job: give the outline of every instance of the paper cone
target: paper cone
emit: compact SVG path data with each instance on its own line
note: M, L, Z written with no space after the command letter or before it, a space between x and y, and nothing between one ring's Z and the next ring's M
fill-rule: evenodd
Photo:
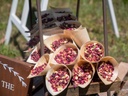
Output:
M69 84L71 77L71 72L68 68L67 66L63 65L55 65L47 72L45 82L46 80L46 86L47 90L51 93L49 94L52 94L52 96L58 95L59 94L66 89ZM56 92L55 92L51 86L51 85L50 81L49 83L50 77L54 72L55 74L55 71L59 70L61 68L64 67L63 69L66 68L68 70L69 78L67 82L68 82L63 89L59 90ZM63 75L62 74L62 76L63 76ZM55 76L55 78L56 78L56 77ZM60 76L60 78L61 78L61 77ZM58 80L58 82L59 82L59 81ZM57 86L56 85L56 87L57 87Z
M98 64L97 69L97 73L99 77L105 85L108 85L114 82L118 75L118 65L119 65L117 61L112 57L110 56L105 56L107 57L103 57ZM103 78L98 71L98 67L99 68L102 63L103 65L103 62L108 62L109 61L111 63L114 68L114 71L112 72L113 74L111 78L109 79L112 79L108 81L108 80Z
M104 47L100 42L96 41L89 41L87 42L81 46L80 53L81 57L86 61L92 63L98 63L104 55ZM85 57L85 52L88 51L86 50L86 46L87 46L91 44L99 44L101 47L101 51L102 53L99 57L99 54L97 54L98 58L97 56L98 60L95 60L95 57L92 57L92 53L87 53L91 56L86 57L88 56ZM88 50L90 50L93 48L91 46ZM87 59L87 58L91 58L92 60ZM97 53L95 50L95 55ZM94 47L95 47L95 46L94 45ZM97 48L97 50L98 50L98 49ZM94 60L93 61L93 59L94 59Z
M40 50L39 44L38 44L31 53L28 58L26 62L34 64L36 64L37 60L38 61L41 55L39 50ZM38 53L38 56L34 57L38 59L36 60L33 60L32 58L32 54L34 54L34 52ZM39 57L39 58L38 58L38 57Z
M58 34L56 34L48 37L48 38L44 40L44 43L46 46L47 47L52 51L54 52L55 51L52 47L52 43L61 39L66 39L68 41L66 42L71 42L72 43L73 42L71 38L69 36L62 33ZM60 47L59 45L58 48ZM63 45L62 43L61 45ZM56 46L56 48L57 48L57 47Z
M78 86L82 88L84 88L88 86L92 80L95 73L95 69L94 67L93 64L90 63L83 60L80 61L78 63L75 64L75 66L73 68L72 74L73 74L73 79L72 80L74 84L73 85L74 85L74 87L77 87ZM76 71L78 71L78 69L77 68L85 67L85 69L84 70L91 70L91 72L89 73L90 75L89 75L87 82L84 82L83 84L78 84L78 85L75 85L75 82L73 80L77 78L79 79L82 77L80 75L83 75L79 72L77 73ZM78 75L76 77L74 77L75 75ZM87 72L84 72L84 73L87 73ZM87 68L87 66L89 67ZM75 71L76 73L74 73ZM88 68L90 68L88 69ZM82 72L83 73L83 72ZM77 82L78 83L78 82Z
M40 43L37 44L37 45L31 53L28 58L26 62L34 64L36 64L38 60L40 59L41 55ZM35 51L37 53L39 54L34 57L37 58L39 59L34 60L32 58L32 53L33 55ZM50 50L46 47L45 46L44 52L46 53L50 53Z
M79 47L79 48L84 44L89 41L90 41L90 38L86 29L87 28L84 28L80 26L78 29L72 30L64 30L65 35L66 34L70 34L69 35L73 40Z
M80 55L79 57L79 51L77 47L71 43L66 43L68 44L65 44L60 47L53 53L50 63L51 66L59 64L62 64L67 65L71 70L75 64L76 62L77 64L77 62L80 58L79 59ZM73 60L75 61L72 61L68 64L61 63L63 62L65 61L63 61L60 63L58 63L55 59L56 55L60 54L60 52L61 52L67 48L72 48L75 52L76 50L77 55L75 59ZM66 58L65 56L64 58ZM66 52L66 54L67 54L67 53ZM60 57L61 59L61 56Z
M42 56L35 65L31 71L28 77L26 78L31 78L39 76L45 75L50 68L51 68L49 64L49 56L50 55L46 54ZM46 64L44 68L45 69L43 69L39 72L36 70L35 69L40 67L40 69L42 65L42 68L44 64ZM36 74L33 74L32 70L33 72L33 69Z

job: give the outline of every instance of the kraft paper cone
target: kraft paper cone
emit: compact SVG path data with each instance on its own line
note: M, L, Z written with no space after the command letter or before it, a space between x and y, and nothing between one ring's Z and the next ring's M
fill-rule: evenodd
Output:
M69 68L67 66L63 65L53 65L55 66L51 67L51 69L47 72L45 81L47 90L48 90L51 95L52 93L52 96L58 95L59 94L66 89L69 84L71 77L71 72ZM51 83L48 81L51 75L56 71L61 68L64 67L67 69L68 69L69 79L67 84L63 89L56 92L55 92L51 86Z
M28 58L26 62L34 64L36 64L37 61L32 60L31 57L34 52L36 52L40 54L39 52L40 48L40 44L38 43L37 45L31 53Z
M67 39L69 43L70 41L72 43L73 42L71 38L69 36L62 33L58 34L56 34L48 37L48 38L44 40L44 43L46 46L47 47L53 52L55 51L52 47L52 43L55 41L57 41L61 39ZM60 46L57 48L58 49ZM62 45L61 44L61 46L62 46Z
M76 63L74 67L72 68L76 70L78 70L76 69L82 65L86 67L86 66L90 66L92 71L92 73L90 73L91 77L92 78L88 79L88 81L83 84L78 84L79 87L84 88L88 86L92 80L95 73L95 69L93 64L90 63L83 60L81 60L77 63ZM73 76L72 74L73 77L74 75L74 71L72 71ZM78 75L80 74L79 72Z
M35 65L31 71L28 77L26 78L33 78L39 76L45 75L50 68L51 68L49 64L49 56L50 55L46 54L42 56ZM32 71L34 69L43 65L43 64L47 64L46 65L42 71L41 71L37 74L33 74Z
M105 56L107 57L103 57L100 61L97 66L97 73L99 77L105 85L108 85L114 82L118 75L118 65L119 65L117 61L112 57L110 56ZM101 62L109 62L107 61L111 62L111 63L113 66L114 67L114 71L112 72L113 74L111 78L111 81L109 81L103 78L98 71L99 66L103 63Z
M72 69L75 64L76 63L77 63L80 58L78 57L80 57L79 54L79 50L75 45L71 43L66 43L68 44L65 44L60 47L53 53L50 63L51 66L60 64L56 62L55 57L55 56L64 50L64 49L69 48L73 48L73 50L75 50L77 54L77 55L74 61L73 61L68 64L63 64L69 67L68 68ZM59 63L62 64L64 63Z
M66 34L70 34L69 35L73 40L79 47L79 48L84 44L89 41L90 41L90 38L88 33L86 29L87 28L85 28L81 26L77 29L73 30L64 30L65 35Z
M92 63L98 63L104 55L104 47L100 42L96 41L89 41L87 42L81 46L80 53L81 57L86 61ZM100 58L99 56L99 60L95 61L91 61L86 58L85 56L86 46L90 44L93 44L91 43L95 44L99 44L101 47L101 49L103 53L101 56ZM90 53L89 55L91 55ZM90 49L91 49L91 48L90 47Z
M32 58L32 54L35 52L37 52L40 59L41 55L40 43L38 43L35 47L34 49L29 56L26 62L34 64L36 64L38 60L34 61ZM44 48L44 52L47 53L51 53L51 51L49 49L45 50ZM36 57L38 58L37 55Z

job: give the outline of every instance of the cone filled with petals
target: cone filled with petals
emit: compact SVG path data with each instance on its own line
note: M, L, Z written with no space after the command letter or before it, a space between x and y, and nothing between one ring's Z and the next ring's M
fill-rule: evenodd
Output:
M99 62L104 55L104 47L100 42L96 41L89 41L84 44L82 46L80 50L80 54L82 58L86 61L91 63L95 63Z
M105 85L108 85L115 81L116 77L117 79L118 73L118 63L113 57L109 56L104 56L106 57L103 57L100 61L97 66L97 73L99 77L103 82Z
M55 65L47 72L45 82L46 80L46 87L49 92L54 96L54 95L58 95L59 94L66 89L70 81L71 77L71 72L68 67L62 64L60 65Z
M67 66L68 66L71 70L74 65L79 59L79 51L77 47L73 44L71 43L67 43L69 44L65 44L63 45L54 52L53 54L50 62L51 66L54 65L59 64L63 64Z
M92 80L95 73L95 69L93 65L93 64L90 63L83 60L80 61L76 64L75 65L73 68L72 73L72 82L74 87L80 86L78 87L84 88L90 84L91 80Z
M73 42L71 38L69 36L62 34L64 33L60 34L62 33L54 35L53 35L44 40L45 45L52 51L53 51L53 52L57 50L55 49L57 49L61 46L70 42L72 43Z
M50 68L51 68L49 64L49 56L50 55L46 54L42 56L41 57L35 65L31 71L28 77L26 78L31 78L39 76L45 75Z

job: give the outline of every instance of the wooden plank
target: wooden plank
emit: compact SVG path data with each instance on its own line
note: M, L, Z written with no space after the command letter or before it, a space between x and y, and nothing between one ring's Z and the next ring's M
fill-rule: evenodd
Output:
M121 83L119 79L118 78L115 82L110 85L104 85L103 82L99 81L100 82L91 82L90 85L85 88L78 88L74 89L73 86L69 86L68 90L67 93L68 91L67 96L80 96L92 94L103 92L116 90L120 90L120 85ZM73 94L75 95L72 95Z
M88 85L88 87L84 89L80 88L80 95L94 94L97 93L103 92L116 90L120 90L120 84L121 84L120 80L117 79L115 82L110 85L105 85L101 82L99 82L91 83L89 87Z
M29 89L30 85L30 79L27 79L28 74L29 76L30 71L33 66L33 65L20 61L13 59L0 55L0 92L1 96L27 96L28 94Z
M121 62L119 65L118 69L119 71L118 76L122 82L124 80L126 75L127 75L128 69L128 63Z

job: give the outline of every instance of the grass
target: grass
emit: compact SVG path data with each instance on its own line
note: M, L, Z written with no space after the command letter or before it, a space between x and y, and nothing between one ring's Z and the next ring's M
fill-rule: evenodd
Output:
M118 62L128 62L128 42L127 44L128 38L128 13L127 11L128 7L128 3L126 4L123 3L122 0L113 0L114 7L118 25L120 36L120 38L117 38L114 33L113 30L111 21L109 11L107 11L107 22L108 40L108 49L109 55L114 57ZM101 0L81 0L80 6L79 19L79 20L85 28L86 27L89 33L91 40L96 40L102 43L104 43L103 32L103 25L102 8L102 4ZM19 32L18 32L17 28L13 27L13 32L11 36L11 40L9 44L9 45L6 46L2 44L0 46L0 54L1 54L14 58L20 56L24 58L26 54L22 51L26 49L26 42ZM11 1L5 0L1 0L0 7L0 14L1 12L0 20L0 34L1 32L0 39L1 39L4 37L8 20L10 10L11 6ZM51 0L48 6L67 7L71 8L74 14L75 14L76 10L76 6L73 5L76 5L77 0L64 0L66 1L60 0ZM23 2L19 1L17 12L17 15L20 17L22 10ZM34 0L33 2L33 7L37 8L36 7L36 4ZM13 38L16 37L16 39ZM11 50L10 48L11 46Z
M0 53L3 55L10 56L14 58L15 57L21 56L18 54L20 54L16 48L14 50L14 47L13 47L10 45L11 46L1 45L0 49Z

